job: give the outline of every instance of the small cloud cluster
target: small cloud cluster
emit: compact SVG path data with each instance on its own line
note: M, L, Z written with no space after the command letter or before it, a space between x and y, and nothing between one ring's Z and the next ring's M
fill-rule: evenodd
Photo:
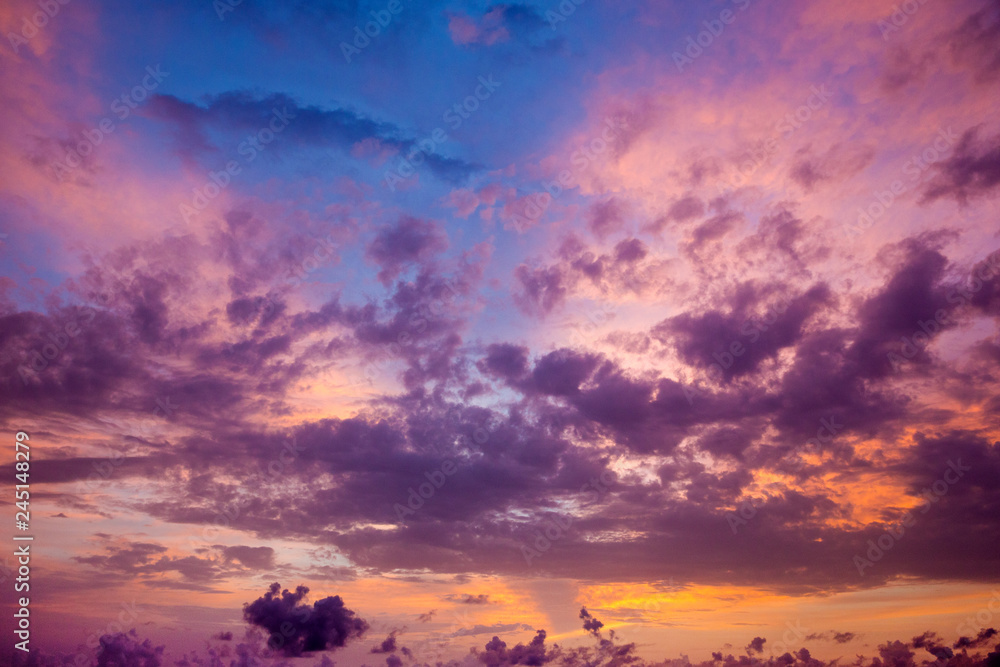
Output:
M310 589L304 586L298 586L295 591L281 590L280 584L274 582L264 596L244 605L243 616L249 624L260 627L270 633L269 646L288 656L299 656L304 653L331 650L343 647L349 640L360 637L369 629L368 623L346 607L339 596L329 596L309 605L303 602Z

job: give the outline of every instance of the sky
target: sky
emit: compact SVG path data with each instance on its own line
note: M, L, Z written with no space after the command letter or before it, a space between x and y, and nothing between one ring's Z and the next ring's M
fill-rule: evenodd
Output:
M976 667L1000 663L1000 295L1000 7L995 0L704 0L544 0L516 3L391 0L181 0L159 3L88 0L5 0L0 7L0 419L9 447L1 463L11 538L1 560L3 663L50 665L656 665L716 667ZM25 484L30 505L15 507L15 484Z

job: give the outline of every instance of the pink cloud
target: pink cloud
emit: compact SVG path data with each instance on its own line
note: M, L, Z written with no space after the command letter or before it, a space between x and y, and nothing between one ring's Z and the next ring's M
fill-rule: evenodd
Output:
M454 190L446 197L445 202L447 205L456 209L455 215L460 218L465 219L474 212L479 205L480 201L476 194L467 189Z
M508 40L510 36L506 28L502 25L503 15L503 8L497 7L484 15L480 24L476 23L472 18L466 15L453 14L449 16L449 31L453 41L457 44L462 45L478 44L489 45Z

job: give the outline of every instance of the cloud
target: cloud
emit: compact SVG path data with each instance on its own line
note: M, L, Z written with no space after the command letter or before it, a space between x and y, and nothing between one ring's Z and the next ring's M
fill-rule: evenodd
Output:
M995 628L982 628L974 638L970 638L965 636L960 637L953 645L954 649L976 648L985 645L994 637L999 633Z
M451 637L457 637L474 636L486 634L491 634L507 632L528 631L533 631L533 627L527 624L523 623L502 624L498 623L489 626L477 625L467 628L462 628L450 634Z
M1000 135L987 138L980 138L980 130L977 126L964 132L951 154L933 166L933 176L923 188L921 201L925 203L948 197L964 205L972 199L989 196L1000 184Z
M447 600L461 604L466 604L481 605L489 603L489 594L472 594L464 593L462 594L453 594L445 597Z
M698 198L692 195L688 195L674 202L668 209L666 215L668 220L676 222L684 222L702 216L705 211L704 203Z
M162 663L162 657L165 646L154 646L149 639L145 639L140 642L135 630L128 633L107 634L100 637L97 658L97 667L118 667L124 665L140 667L159 667Z
M833 632L811 633L805 636L805 641L827 640L831 640L838 644L848 643L859 636L854 633L848 632L841 632L831 631Z
M746 648L748 655L752 655L755 653L759 654L763 652L766 639L761 637L754 637L751 641Z
M478 17L463 13L446 12L449 35L454 44L465 47L495 47L512 43L536 53L550 53L558 49L564 42L560 36L550 36L547 30L549 26L537 8L529 4L517 3L497 3L487 8Z
M385 653L394 653L397 649L396 636L399 632L394 630L379 644L376 645L371 648L370 653L376 654Z
M546 634L545 630L539 630L534 638L527 644L519 643L511 649L507 649L507 644L495 636L485 646L483 651L476 655L482 663L489 665L543 665L552 662L558 655L556 651L547 652L545 645Z
M368 623L347 608L339 596L330 596L317 601L311 605L303 603L309 588L299 585L294 593L287 590L282 591L278 583L273 583L265 595L250 603L244 604L243 615L246 622L262 628L270 633L267 645L287 656L294 657L305 653L338 649L352 639L361 637L368 629Z
M404 216L396 224L382 228L367 248L366 256L380 267L378 278L386 286L401 274L405 268L426 262L447 248L447 239L435 223Z
M448 28L452 39L456 44L461 45L479 44L488 46L498 42L507 41L510 37L506 28L502 25L503 17L503 7L495 7L483 15L478 24L469 17L462 14L453 14L449 16Z
M600 630L604 625L603 623L591 615L585 608L581 608L579 618L584 620L583 629L595 637L600 635Z
M923 648L940 660L946 660L953 657L954 653L951 649L941 644L941 639L933 631L927 631L922 634L912 639L912 646L915 648Z
M567 290L562 272L557 268L533 268L523 264L515 270L514 275L518 289L514 294L515 303L526 313L541 316L546 315L563 303L567 294Z
M239 546L223 547L222 554L227 561L237 561L250 568L257 570L271 570L275 565L275 561L274 550L270 547L254 547L238 545Z
M817 284L800 294L789 296L787 288L763 290L746 283L729 296L730 310L726 311L713 310L696 315L684 313L665 320L654 328L653 334L662 341L672 343L683 360L706 371L713 370L724 382L757 371L766 360L774 358L780 350L793 346L804 336L807 321L831 302L832 294L827 284ZM770 294L784 293L780 301Z
M247 137L270 127L275 116L287 123L281 131L280 137L264 147L270 153L304 152L332 146L348 156L360 144L366 141L377 141L379 145L403 154L413 151L421 137L407 136L403 130L390 122L376 120L345 107L324 108L314 105L303 105L284 93L257 94L245 91L230 91L207 97L204 107L166 93L153 96L143 113L173 128L175 150L188 166L203 169L214 169L235 157L240 146L244 147L239 159L250 159L251 145L242 143ZM446 181L461 180L475 169L462 160L430 152L425 158L430 171ZM226 136L225 142L213 137ZM255 158L259 151L254 148L252 153Z
M623 202L613 197L607 200L593 204L589 212L587 224L589 228L597 237L602 238L612 233L620 230L625 223L627 210Z
M975 81L981 85L990 85L1000 73L1000 58L994 46L1000 37L1000 11L993 3L983 2L983 7L971 13L955 28L947 36L947 45L954 62L973 74Z
M870 146L859 146L844 144L836 144L821 152L814 152L807 148L800 150L791 168L790 177L807 192L813 192L821 183L842 181L852 177L871 163L877 152Z

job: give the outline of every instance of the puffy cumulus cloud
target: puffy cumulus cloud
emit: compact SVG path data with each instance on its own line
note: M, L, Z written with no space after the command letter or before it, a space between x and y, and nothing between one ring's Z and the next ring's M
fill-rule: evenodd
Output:
M963 205L968 203L970 199L990 196L1000 184L1000 134L987 138L981 137L980 127L968 129L961 137L957 145L950 154L934 166L933 176L924 187L922 193L922 201L928 202L947 197L954 199Z
M374 646L369 651L374 654L385 653L394 653L398 648L396 638L398 631L394 630L380 643Z
M561 270L557 267L537 267L533 268L526 265L520 265L515 273L518 289L515 293L514 297L517 304L524 312L541 316L546 315L564 302L567 293L566 280Z
M654 327L654 334L659 340L673 344L681 358L689 364L713 370L718 378L728 381L745 374L757 371L763 362L776 356L781 349L795 346L802 338L807 321L832 301L832 293L826 284L814 285L802 294L790 295L786 286L780 286L760 289L748 283L730 296L730 312L710 311L695 316L687 313L666 320Z
M510 381L520 378L528 371L528 348L506 343L501 344L492 344L488 347L486 355L480 363L480 368L485 372L504 379Z
M369 628L369 624L346 607L339 596L328 596L310 605L303 602L310 589L301 585L293 592L281 589L280 584L274 582L263 596L252 602L244 605L243 614L245 622L263 629L269 633L268 646L287 656L299 656L305 653L342 648L350 640L361 637Z
M539 630L534 638L527 644L520 643L508 650L507 644L496 636L486 644L483 651L476 654L482 664L493 666L510 665L542 665L552 663L558 655L554 652L548 652L545 646L546 634L545 630Z
M619 231L626 222L627 210L621 201L615 198L611 198L606 201L600 202L593 205L590 210L587 223L590 230L598 237L604 237L613 232Z
M205 424L240 409L252 411L281 397L296 382L337 365L339 356L350 354L366 370L381 371L387 357L412 358L421 374L433 374L447 367L418 363L423 355L445 353L437 343L455 335L457 305L476 279L477 266L468 260L450 277L422 270L412 283L402 283L385 299L373 298L358 304L342 304L336 294L315 306L301 304L302 277L317 268L314 254L335 265L335 253L309 236L294 232L276 241L255 216L233 214L215 236L202 243L191 236L123 247L108 253L68 286L47 313L11 307L0 315L8 353L0 362L6 373L0 387L6 409L34 412L77 414L113 411L121 418L140 419L165 400L184 408L163 416L172 423ZM374 253L389 272L399 271L437 246L442 237L417 221L415 228L404 221L376 238ZM208 270L209 265L235 273L228 283L206 291L182 274ZM167 373L157 359L166 353L187 360ZM141 458L124 462L122 469L131 469Z
M923 649L930 653L940 660L946 660L950 658L954 655L953 651L948 647L941 644L941 639L935 632L928 631L912 639L912 647L919 649Z
M754 637L751 641L746 648L748 655L758 654L763 653L764 649L764 644L766 643L766 639L761 637Z
M127 665L131 667L158 667L162 665L164 646L154 646L149 639L140 640L134 629L128 633L119 633L100 636L96 663L98 667L119 667Z
M573 232L563 238L554 255L553 261L522 264L514 270L513 301L523 313L542 318L563 307L575 297L596 298L608 301L608 310L614 310L616 301L623 297L639 298L658 296L675 282L667 268L671 261L653 253L648 245L640 238L627 236L616 241L613 246L589 245ZM608 234L610 240L619 235Z
M378 277L384 284L389 284L407 267L425 262L447 248L447 241L443 233L435 223L404 216L396 224L382 228L367 248L367 257L381 267Z

